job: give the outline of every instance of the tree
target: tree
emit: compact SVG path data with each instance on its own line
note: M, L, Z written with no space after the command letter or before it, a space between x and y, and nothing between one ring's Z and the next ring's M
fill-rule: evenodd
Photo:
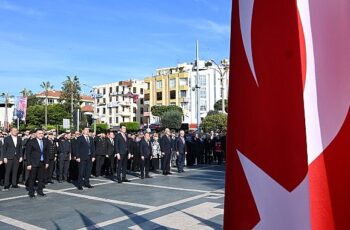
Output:
M174 105L166 106L160 105L162 106L152 106L151 111L154 116L156 116L161 117L165 112L170 111L179 111L182 115L183 117L183 111L181 107Z
M216 115L214 114L219 114L220 112L216 110L210 110L207 114L207 116Z
M67 78L62 84L62 92L60 97L60 101L64 103L63 104L67 112L70 112L71 116L71 121L73 124L73 119L74 109L79 107L80 106L81 96L81 88L79 80L80 79L76 76L70 77L72 76L67 76Z
M173 129L177 130L180 129L182 122L182 118L183 114L177 110L170 110L162 114L161 119L161 126L163 129L166 128Z
M108 124L104 123L99 123L101 124L96 124L96 133L105 133L107 131L109 127L108 128Z
M125 126L128 132L136 132L140 130L140 123L138 122L122 122L121 124L120 122L120 127L123 126Z
M31 90L27 90L25 87L22 91L19 92L21 93L23 97L28 97L34 94L32 92Z
M47 82L43 82L40 86L44 89L45 99L45 129L47 126L47 116L48 110L47 112L48 100L48 93L50 89L53 89L53 85L48 81Z
M42 115L43 114L45 110L45 106L43 105L33 105L35 106L28 107L27 112L26 123L28 127L42 127L45 123L45 121ZM49 105L47 106L48 110L48 125L45 126L47 127L50 125L62 125L62 123L63 119L67 119L69 118L69 114L61 104L55 104L53 105Z
M214 110L218 111L222 111L222 101L221 99L217 101L214 105ZM227 114L228 110L228 101L226 100L224 100L225 102L224 101L225 105L225 111Z
M205 131L204 132L216 131L217 130L226 131L227 127L227 115L222 113L217 113L219 114L216 114L205 117L201 124L201 128Z

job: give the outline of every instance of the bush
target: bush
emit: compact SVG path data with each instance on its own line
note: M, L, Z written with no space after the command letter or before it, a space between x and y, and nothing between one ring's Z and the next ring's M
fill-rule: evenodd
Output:
M101 124L96 124L96 133L103 133L107 132L107 131L109 128L108 124L104 123L99 123Z
M177 111L181 113L181 116L183 116L183 111L181 107L174 105L166 106L160 105L162 106L152 106L151 110L152 114L152 115L160 117L166 112L171 111Z
M161 126L164 130L166 128L172 129L179 130L182 124L182 118L183 114L180 112L176 110L172 110L165 112L161 117Z
M123 126L125 126L127 130L127 132L136 132L140 130L140 123L138 122L122 122L124 123L120 123L120 127Z
M210 115L206 117L205 118L202 122L201 124L201 128L205 131L204 132L216 131L217 130L226 131L227 127L227 115L222 113L217 113L219 114Z

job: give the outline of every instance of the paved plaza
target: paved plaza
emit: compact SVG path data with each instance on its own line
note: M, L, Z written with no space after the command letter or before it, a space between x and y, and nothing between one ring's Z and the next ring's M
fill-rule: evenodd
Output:
M119 184L104 177L90 179L95 188L78 191L75 186L69 183L55 184L46 186L47 197L38 197L34 199L29 199L26 191L23 187L0 193L0 229L106 229L130 229L134 230L143 229L222 229L223 218L224 184L225 170L224 166L211 165L187 168L186 172L179 174L173 168L173 174L168 176L153 174L153 178L143 180L129 174L130 183Z

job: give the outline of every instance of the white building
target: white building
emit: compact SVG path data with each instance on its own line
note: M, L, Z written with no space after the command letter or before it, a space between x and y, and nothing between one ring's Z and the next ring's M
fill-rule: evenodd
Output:
M132 80L128 81L122 81L101 85L95 86L93 87L96 95L98 95L97 99L97 105L96 112L99 120L103 123L107 123L111 128L119 126L121 122L138 122L142 125L144 122L143 114L144 112L144 89L148 86L141 80Z
M5 129L6 121L8 122L8 128L11 123L12 125L14 113L15 107L15 102L13 98L9 99L9 103L7 105L7 119L6 116L6 110L4 100L0 101L0 129L3 130Z

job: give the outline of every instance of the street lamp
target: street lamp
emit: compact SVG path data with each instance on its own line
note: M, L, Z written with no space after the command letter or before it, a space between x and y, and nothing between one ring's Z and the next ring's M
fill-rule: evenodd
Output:
M228 73L229 69L229 64L227 60L225 59L224 58L221 62L221 68L212 58L209 62L215 65L218 68L212 68L220 74L221 87L222 101L222 113L225 113L225 103L224 96L225 94L224 89L224 85L225 75Z

